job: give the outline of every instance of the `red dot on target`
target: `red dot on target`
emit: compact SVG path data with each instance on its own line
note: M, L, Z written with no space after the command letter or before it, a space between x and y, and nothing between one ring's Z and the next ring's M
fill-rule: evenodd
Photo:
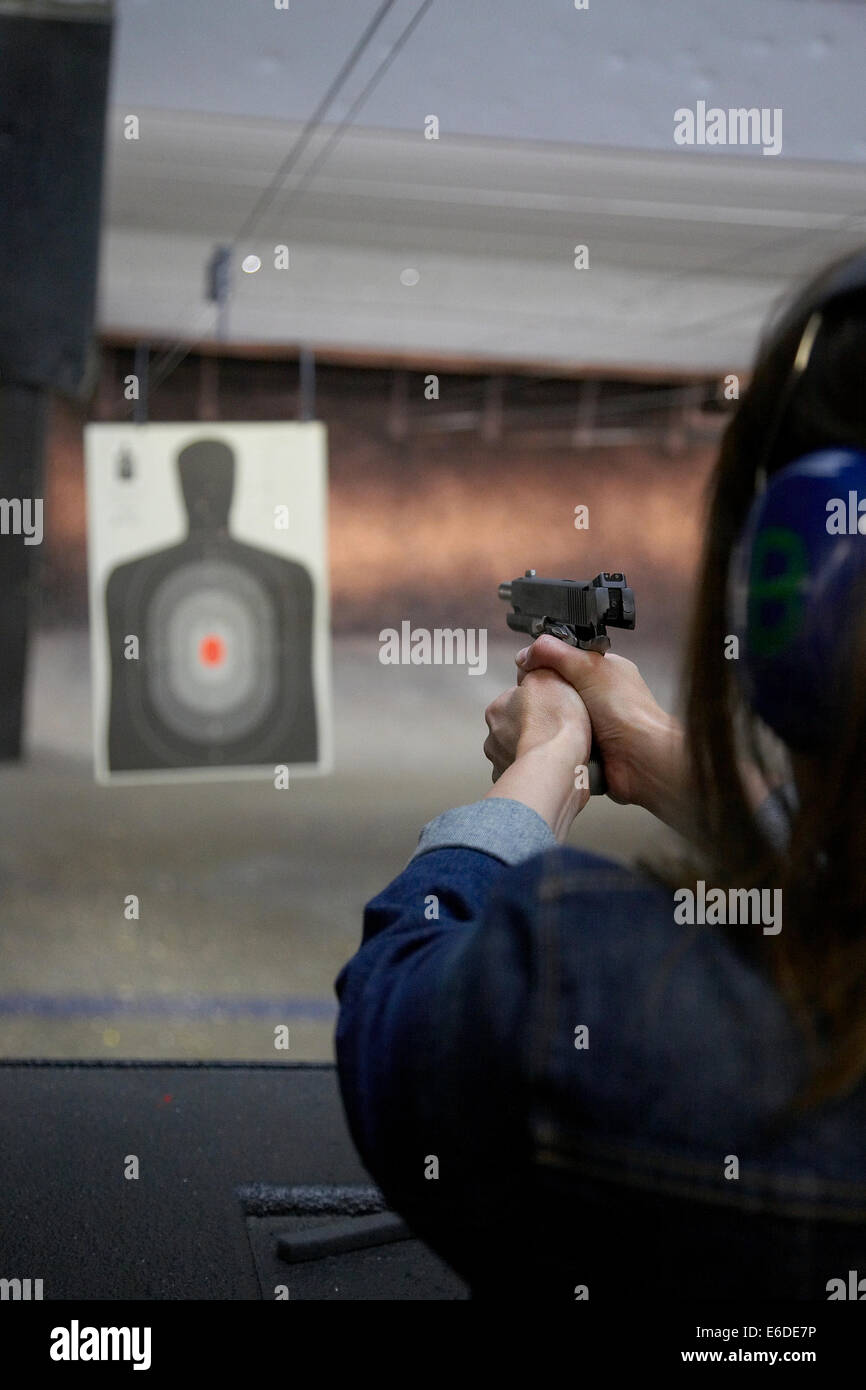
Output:
M202 664L208 666L214 666L222 664L225 659L225 643L219 636L209 635L202 639L199 645L199 659Z

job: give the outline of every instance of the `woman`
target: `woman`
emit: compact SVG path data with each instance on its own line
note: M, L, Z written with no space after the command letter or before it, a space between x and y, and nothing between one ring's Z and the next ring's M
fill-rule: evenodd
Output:
M857 481L866 505L866 254L829 267L799 294L768 332L717 461L687 664L685 728L660 709L632 662L542 637L518 656L518 682L486 711L495 785L480 802L445 813L425 827L410 865L366 908L363 945L339 976L338 1066L349 1123L361 1155L393 1206L468 1280L476 1297L631 1299L694 1297L833 1298L866 1295L866 861L860 849L866 818L866 541L856 527ZM691 840L692 860L667 875L640 871L560 845L588 799L574 768L586 763L595 734L612 800L643 806ZM854 532L829 529L834 489L854 507Z

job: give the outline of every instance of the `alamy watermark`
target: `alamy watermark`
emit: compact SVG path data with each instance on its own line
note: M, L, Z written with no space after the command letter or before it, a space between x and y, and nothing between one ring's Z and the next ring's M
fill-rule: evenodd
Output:
M825 505L827 513L826 528L827 533L833 535L866 535L866 498L860 498L855 490L848 490L847 499L839 498L830 498Z
M679 107L674 113L674 142L679 145L702 146L761 145L763 156L778 156L782 150L782 108L729 108L708 107L705 100L697 100L695 110Z
M391 627L379 632L379 660L381 664L402 665L466 665L469 675L484 675L487 669L487 629L413 628L409 620L403 620L399 632Z
M39 498L12 499L0 498L0 535L24 535L24 545L40 545L43 538L43 499Z
M830 1279L826 1285L828 1301L850 1300L855 1301L866 1301L866 1278L860 1277L857 1270L848 1270L847 1279L839 1277Z
M152 1331L150 1327L114 1326L110 1327L80 1326L78 1319L73 1319L68 1327L60 1325L53 1328L51 1332L50 1359L57 1361L131 1361L133 1370L148 1370L151 1365L151 1341Z
M692 925L762 925L764 935L775 935L782 931L782 889L708 888L704 880L698 880L695 889L677 888L672 896L677 904L674 910L674 921L679 924Z
M0 1301L39 1301L43 1299L43 1279L0 1278Z

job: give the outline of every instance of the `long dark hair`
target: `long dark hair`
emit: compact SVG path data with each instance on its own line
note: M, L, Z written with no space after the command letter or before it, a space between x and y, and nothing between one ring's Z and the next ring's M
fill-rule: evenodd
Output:
M848 700L829 756L797 763L798 808L793 812L788 845L774 847L761 832L741 771L746 759L757 765L771 786L792 772L784 749L776 745L745 705L737 679L736 662L725 658L727 581L731 551L740 537L762 468L768 476L801 455L834 444L866 448L866 288L824 303L841 268L863 265L862 285L866 286L866 253L827 266L774 317L761 343L751 379L726 430L710 485L709 517L686 658L684 693L700 855L691 865L691 875L720 886L782 888L784 909L783 929L776 937L749 933L746 949L762 957L806 1035L813 1070L797 1102L805 1107L847 1092L866 1074L866 608L863 591L851 599L860 605L848 660ZM797 380L793 362L806 330L819 310L822 317L805 373ZM742 927L736 929L739 948L744 942Z

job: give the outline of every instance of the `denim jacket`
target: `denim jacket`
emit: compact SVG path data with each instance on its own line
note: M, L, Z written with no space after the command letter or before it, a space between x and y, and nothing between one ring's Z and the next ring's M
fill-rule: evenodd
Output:
M739 951L731 934L760 928L677 925L671 891L617 863L557 844L543 820L520 803L493 798L446 813L427 825L409 866L366 906L362 946L338 976L337 1060L345 1110L360 1155L395 1210L470 1283L475 1297L556 1299L711 1298L819 1299L866 1296L866 1091L797 1116L789 1107L806 1075L804 1043L769 979Z

